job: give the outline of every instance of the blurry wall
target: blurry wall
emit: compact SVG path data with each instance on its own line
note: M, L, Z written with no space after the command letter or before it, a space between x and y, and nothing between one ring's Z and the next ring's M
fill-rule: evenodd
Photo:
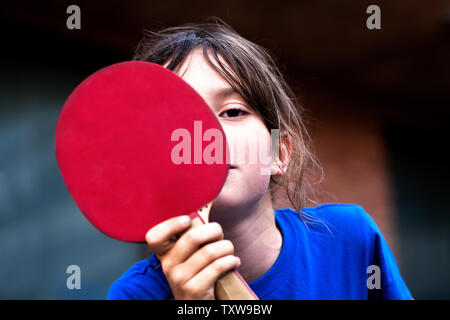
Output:
M315 108L313 125L311 131L317 156L324 169L324 177L322 185L320 198L322 202L333 202L354 203L361 204L376 222L394 253L400 259L397 244L394 205L392 197L392 178L388 161L387 150L382 133L382 118L367 113L361 103L337 96L316 93L309 99L305 99L306 104Z
M54 149L54 133L58 116L62 106L70 93L87 75L95 70L95 60L107 61L115 55L88 44L71 43L42 33L37 34L29 31L20 34L30 36L22 39L12 39L11 44L16 44L20 51L2 52L0 86L0 299L104 299L111 283L135 262L143 258L144 249L141 244L132 244L120 242L107 237L95 229L84 217L74 203L63 182L58 169ZM81 272L81 290L69 290L65 284L69 275L65 272L69 265L79 265ZM64 52L58 50L56 44L64 46ZM89 59L92 64L84 64Z
M417 298L438 299L450 299L450 276L448 271L450 264L450 213L447 205L450 193L450 172L449 168L450 158L449 154L446 150L450 139L450 133L447 127L440 127L427 123L410 124L398 123L386 123L384 127L384 135L389 152L390 164L393 180L398 245L401 255L401 262L404 277L411 289L415 291Z
M316 153L324 169L324 175L319 194L320 202L332 202L355 203L362 205L376 222L394 253L402 275L413 295L417 299L450 299L450 277L447 271L450 265L450 211L447 205L450 192L450 158L447 149L450 133L445 123L447 117L430 119L430 115L416 116L412 111L425 104L430 110L449 102L439 97L425 101L412 99L408 105L408 111L397 115L392 115L384 111L367 109L367 103L376 108L376 103L360 100L314 90L307 90L306 105L314 109L311 130ZM396 104L401 97L391 97L391 103ZM383 104L379 104L379 109L383 109Z
M0 59L0 299L103 299L111 283L130 266L147 255L145 245L123 243L107 238L89 224L76 207L66 189L57 168L53 143L56 120L63 103L75 86L89 74L109 64L130 59L144 27L154 29L189 22L200 22L212 15L222 18L244 36L266 47L277 56L280 67L311 116L310 129L317 155L324 169L324 180L320 187L320 202L356 203L362 205L378 224L395 254L405 281L416 299L449 298L450 232L448 201L450 174L446 150L449 139L450 72L449 9L447 1L377 1L382 13L382 30L370 31L365 27L367 1L298 1L281 4L271 1L247 2L232 0L216 2L198 0L189 5L182 1L79 1L82 17L81 31L69 31L66 27L66 8L72 1L21 2L21 5L5 4L0 12L0 26L3 46ZM67 290L65 269L72 264L79 265L82 273L82 290ZM281 199L280 206L289 204Z

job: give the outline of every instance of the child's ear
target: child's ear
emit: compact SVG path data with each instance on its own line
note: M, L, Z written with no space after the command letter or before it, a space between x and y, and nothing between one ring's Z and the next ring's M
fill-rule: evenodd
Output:
M290 137L286 134L282 134L280 138L279 151L278 157L276 157L272 163L272 167L271 172L272 175L278 175L280 176L285 174L287 170L290 159L290 158L292 151L292 143Z

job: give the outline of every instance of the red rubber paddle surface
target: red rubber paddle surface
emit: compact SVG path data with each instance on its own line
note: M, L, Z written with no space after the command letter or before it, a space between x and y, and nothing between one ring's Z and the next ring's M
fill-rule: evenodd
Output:
M96 72L84 80L71 94L63 106L56 125L55 142L56 157L62 177L72 197L82 213L98 229L112 238L130 242L143 242L147 231L156 224L172 217L193 212L217 197L227 177L229 166L226 160L226 142L225 135L215 115L198 93L176 74L156 64L139 61L130 61L111 65ZM182 141L180 137L172 142L172 135L176 129L188 130L190 138L191 163L176 164L172 158L172 149ZM203 151L211 142L220 143L223 151L218 153L222 160L207 164L203 158L200 164L194 164L194 152ZM203 134L210 129L219 130L223 139L212 138L208 141L202 141ZM194 121L198 121L197 128L194 133Z

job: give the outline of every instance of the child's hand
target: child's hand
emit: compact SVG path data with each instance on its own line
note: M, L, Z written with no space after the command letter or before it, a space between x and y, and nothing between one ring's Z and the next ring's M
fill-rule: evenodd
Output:
M187 230L191 224L189 216L180 216L163 222L149 230L146 235L146 241L151 249L157 256L161 262L161 266L171 288L175 299L215 299L214 290L215 283L222 274L239 266L241 261L234 254L234 248L231 242L223 239L223 232L221 226L216 223L209 223ZM176 235L186 231L177 240Z

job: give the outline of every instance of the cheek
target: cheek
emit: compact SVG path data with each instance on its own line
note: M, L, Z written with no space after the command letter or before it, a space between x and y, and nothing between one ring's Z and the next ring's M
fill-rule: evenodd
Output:
M234 169L230 170L226 181L214 205L218 204L228 206L239 206L246 205L258 202L269 190L270 179L270 175L262 175L260 172L260 166L256 165L240 165L238 169Z
M263 197L269 189L271 168L270 148L271 138L267 130L264 125L256 121L252 122L249 121L246 125L228 124L223 124L229 148L229 161L231 165L237 166L237 169L230 169L228 177L219 197L220 201L229 205L241 205L247 203L254 203Z
M257 164L258 165L244 165L241 169L245 178L244 184L246 188L256 195L264 195L267 191L269 187L270 179L270 175L265 173L262 166Z
M249 123L245 126L231 126L233 125L224 126L228 147L229 163L232 165L236 165L240 168L248 167L250 171L259 170L262 175L270 175L270 169L272 161L271 154L271 137L268 131L263 124L257 123Z

